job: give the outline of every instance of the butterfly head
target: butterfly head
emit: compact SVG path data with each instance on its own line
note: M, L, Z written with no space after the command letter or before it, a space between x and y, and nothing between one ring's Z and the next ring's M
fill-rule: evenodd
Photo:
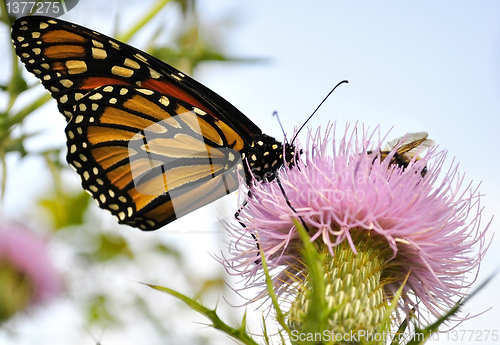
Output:
M284 149L282 143L275 140L274 138L264 134L261 134L255 139L245 153L242 153L247 184L250 186L252 179L256 179L258 181L270 181L274 179L277 170L286 164L288 167L292 167L295 163L297 159L296 150L294 145L286 143Z

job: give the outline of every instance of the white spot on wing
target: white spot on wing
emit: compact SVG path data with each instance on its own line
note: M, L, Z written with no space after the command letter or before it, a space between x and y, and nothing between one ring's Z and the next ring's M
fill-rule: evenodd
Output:
M98 48L103 48L104 46L101 42L94 40L92 40L93 45Z
M91 48L92 52L92 56L96 59L100 59L101 60L106 59L107 55L107 52L103 49L93 47Z
M140 69L140 64L135 61L128 58L125 58L124 65L131 68L136 69Z
M150 95L154 94L154 91L147 89L136 89L137 91L146 95Z
M123 67L114 65L111 69L111 73L115 75L127 78L131 77L133 75L134 71L130 69Z
M120 49L120 45L116 42L115 41L109 40L110 45L111 43L112 48L119 50Z
M135 54L134 56L138 59L144 62L147 62L147 58L145 57L140 54Z
M89 95L89 99L94 100L98 100L102 98L103 97L102 94L98 93L96 93L94 94L90 96Z
M83 73L87 71L87 66L85 62L84 61L76 60L67 60L65 64L68 69L68 73L71 74L79 74Z
M61 85L66 88L70 88L73 84L73 82L71 80L67 79L63 79L61 80L60 81Z
M168 106L170 102L169 103L169 99L165 96L161 96L159 102L165 106Z
M206 112L196 107L194 107L193 110L196 114L201 115L206 115Z
M159 79L161 76L161 74L155 70L150 68L149 67L150 72L150 76L154 79Z

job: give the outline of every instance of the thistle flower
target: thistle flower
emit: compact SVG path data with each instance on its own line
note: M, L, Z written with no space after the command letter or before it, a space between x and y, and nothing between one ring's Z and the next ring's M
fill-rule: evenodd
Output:
M455 165L444 171L446 152L431 148L424 157L418 159L418 153L404 164L394 164L403 142L398 143L389 153L382 153L381 140L375 140L364 131L362 139L358 140L356 128L349 136L347 128L341 141L336 139L330 125L323 137L318 129L315 135L309 134L304 156L296 167L279 171L279 180L263 183L255 181L250 194L243 191L244 200L236 223L231 226L232 241L230 250L231 258L224 258L223 262L229 273L243 278L245 288L263 285L263 272L260 263L260 249L264 253L267 264L274 269L274 288L278 295L294 298L290 319L294 314L294 307L304 307L308 298L308 273L301 256L302 243L292 220L299 219L305 225L311 240L325 256L328 303L344 308L347 302L356 313L350 316L357 324L351 327L375 327L382 318L385 308L400 287L404 285L401 297L398 301L399 311L406 314L413 308L420 317L425 308L436 317L454 305L472 283L466 275L477 268L486 249L484 238L487 228L480 229L480 193L470 185L463 187L463 178ZM357 296L353 289L361 285L369 289ZM267 295L264 290L253 301ZM370 285L374 278L377 286ZM343 309L344 316L350 314ZM357 303L352 298L360 298Z
M1 225L0 230L0 321L4 321L16 313L34 305L42 304L60 292L62 287L59 275L48 258L46 243L27 230L18 226L9 226Z

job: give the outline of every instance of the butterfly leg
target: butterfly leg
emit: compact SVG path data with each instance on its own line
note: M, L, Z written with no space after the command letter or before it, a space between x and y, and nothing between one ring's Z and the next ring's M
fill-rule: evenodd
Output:
M243 228L247 227L246 226L239 218L241 210L247 205L247 201L245 199L243 203L243 204L240 208L235 214L234 216L235 218L241 226ZM260 246L258 240L258 239L255 234L251 233L250 233L254 240L255 240L257 248L257 250L260 254ZM259 259L258 259L253 262L256 264L260 264L261 260ZM251 197L251 191L248 191L248 197Z

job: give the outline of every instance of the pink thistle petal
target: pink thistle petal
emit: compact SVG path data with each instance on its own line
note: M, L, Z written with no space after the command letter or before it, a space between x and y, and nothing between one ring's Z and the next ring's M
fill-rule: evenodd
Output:
M473 282L466 279L465 275L477 268L486 250L485 235L489 222L484 229L480 229L480 193L469 185L463 188L464 177L459 174L457 166L452 163L448 170L444 170L446 152L431 148L422 159L414 159L404 168L390 163L398 148L397 145L382 162L373 152L380 152L382 140L374 141L364 130L360 141L355 128L350 134L347 130L339 142L332 133L332 126L328 126L325 135L310 133L303 160L291 169L282 169L278 175L286 195L284 195L276 181L262 183L255 181L249 197L246 190L240 191L246 203L241 209L238 221L246 225L243 229L237 224L229 225L233 241L230 251L232 258L221 260L229 273L244 278L246 288L262 285L262 276L259 247L263 249L269 267L275 269L274 285L279 294L289 293L304 274L300 256L301 243L292 220L300 217L307 226L312 241L322 242L333 256L333 248L347 240L353 252L357 253L352 231L365 231L377 234L378 244L383 238L393 253L384 259L391 264L385 287L387 296L392 296L403 283L404 278L410 273L404 289L405 295L400 303L401 310L407 311L414 306L418 311L421 303L435 316L453 305ZM296 213L287 205L287 197ZM425 176L420 172L427 168ZM410 298L415 295L418 302Z

